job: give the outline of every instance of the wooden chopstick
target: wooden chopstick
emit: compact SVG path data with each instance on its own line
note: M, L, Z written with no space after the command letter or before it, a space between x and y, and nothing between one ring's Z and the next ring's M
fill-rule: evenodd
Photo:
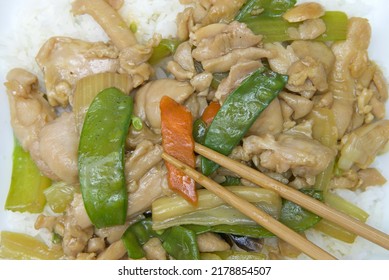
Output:
M234 172L244 178L264 188L272 190L276 192L282 197L289 200L318 215L321 217L339 225L345 229L358 235L384 248L389 249L389 235L374 228L358 220L332 208L321 202L291 187L285 185L267 176L262 173L236 161L225 156L197 143L195 145L195 151L200 154L226 168Z
M302 236L292 230L265 212L256 207L252 204L231 192L217 183L171 156L163 152L162 158L173 165L182 170L185 174L189 176L204 187L215 194L229 204L259 224L290 244L294 246L309 256L314 259L329 260L337 259L319 247L312 243Z

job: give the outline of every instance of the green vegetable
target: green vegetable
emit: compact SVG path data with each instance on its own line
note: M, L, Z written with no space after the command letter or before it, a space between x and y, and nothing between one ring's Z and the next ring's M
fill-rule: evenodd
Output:
M122 240L127 250L129 257L135 259L141 258L145 256L142 246L149 240L154 237L160 238L163 247L167 252L170 255L176 259L199 259L199 254L195 232L186 228L178 226L172 227L161 233L152 229L152 222L150 218L147 218L130 225L122 236Z
M40 171L33 160L31 159L30 154L23 149L15 137L13 156L13 165L11 183L5 205L5 209L14 211L36 213L41 213L46 203L46 199L44 194L44 190L51 185L51 180L41 175Z
M115 225L124 224L126 217L128 200L124 174L124 144L131 118L133 107L133 99L116 88L109 88L100 92L95 98L90 106L86 115L85 120L81 134L78 153L78 160L80 184L84 203L87 212L93 224L98 228L106 227Z
M152 56L149 58L148 62L153 65L154 65L161 61L162 59L174 54L177 48L180 43L180 41L176 39L162 39L159 44L158 46L154 47Z
M64 212L67 207L71 202L73 200L74 194L75 193L79 192L77 188L64 182L57 182L53 184L49 187L50 188L45 189L44 194L46 198L47 202L47 205L56 213L60 213Z
M337 195L329 192L326 192L324 196L324 202L330 207L346 214L365 223L369 215L366 212L355 205L349 202ZM344 229L338 225L331 222L327 220L323 219L315 226L315 229L320 231L339 240L349 243L353 243L357 235L348 231Z
M25 234L5 231L0 232L0 259L25 260L53 260L60 259L64 255L61 246L55 246L49 247L44 243L33 237Z
M220 184L223 186L236 186L241 185L241 179L237 177L229 176L225 176L225 181L224 181Z
M213 73L213 78L211 84L211 88L215 89L216 90L223 79L227 78L229 74L229 72L215 72L217 73Z
M201 189L197 191L198 195L198 203L196 208L179 195L175 195L170 197L162 197L156 200L152 203L153 223L153 229L158 230L165 229L172 226L187 224L209 225L230 224L243 224L256 225L256 223L231 206L225 204L225 202L213 193L205 189ZM254 204L262 209L277 219L281 211L281 198L275 192L257 187L234 186L232 187L226 187L228 190Z
M300 23L290 23L285 20L281 17L273 17L260 16L256 17L253 17L242 21L256 34L260 34L264 36L263 41L266 42L278 42L294 40L288 35L288 29L292 27L297 28ZM324 42L333 41L345 40L347 35L348 19L347 15L345 13L337 11L327 11L321 19L323 20L326 26L326 30L324 34L313 40L316 41L320 41Z
M204 143L206 131L207 131L207 126L205 122L200 118L196 120L193 125L193 137L195 141L196 142L202 144Z
M225 251L224 251L209 253L201 253L200 258L203 260L265 260L266 256L265 255L261 253L251 252L244 252L229 250Z
M131 119L131 123L135 130L137 131L141 131L143 128L143 124L142 120L138 117L136 116L132 116Z
M168 254L179 260L196 260L200 259L199 251L197 243L196 234L192 231L183 227L179 226L175 226L168 229L163 233L162 238L163 241L162 246L166 250Z
M253 73L243 81L241 85L229 95L220 109L209 127L205 136L204 145L224 155L229 155L235 146L239 143L250 127L260 114L278 94L284 87L289 77L277 73L262 67ZM201 157L201 165L202 173L207 176L214 172L218 168L217 164L203 157Z
M223 224L211 226L203 225L195 225L191 224L182 226L193 231L197 234L208 232L213 232L217 233L230 234L241 236L245 236L255 238L271 237L275 235L266 229L259 225L244 225L240 224L234 225L229 225Z
M235 20L239 21L243 21L257 15L271 17L278 17L280 16L295 5L297 1L295 0L248 0L242 7L237 15L236 14Z
M280 222L293 229L300 232L304 231L318 223L322 218L313 213L290 201L284 199L283 206L281 212ZM301 191L305 194L310 196L321 201L323 200L323 192L311 189L302 189Z

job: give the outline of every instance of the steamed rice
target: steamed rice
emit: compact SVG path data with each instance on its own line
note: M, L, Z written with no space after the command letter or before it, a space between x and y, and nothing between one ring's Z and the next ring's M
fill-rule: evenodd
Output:
M0 69L1 89L4 93L3 81L8 70L14 67L22 67L34 73L42 80L42 75L34 59L41 45L51 36L67 36L88 41L107 41L108 38L99 25L89 16L74 17L70 12L70 0L63 0L49 1L45 0L25 1L13 1L14 6L20 7L13 16L9 29L0 34L5 34L0 43ZM164 37L174 36L176 32L175 18L176 14L185 8L178 1L162 0L128 0L120 11L127 24L137 24L137 39L142 42L148 39L155 33L159 33ZM6 230L25 233L35 236L39 236L49 243L49 234L43 230L37 231L33 227L37 215L21 214L2 210L4 205L9 182L10 172L12 135L9 123L9 111L6 96L3 92L0 96L1 112L1 127L5 141L1 149L1 162L0 203L0 230ZM354 192L347 190L337 190L338 194L371 214L367 223L385 232L389 232L389 191L387 187L381 188L374 187L362 192ZM389 251L358 237L354 244L346 244L312 230L307 232L307 237L314 242L339 258L346 259L389 259ZM384 19L384 10L374 9L376 5L383 7L383 0L359 1L348 0L338 1L323 1L317 1L323 3L328 10L343 10L352 16L360 16L375 19L379 22ZM380 26L373 25L372 43L370 49L370 57L380 65L387 76L389 69L382 67L385 47L378 36L383 33L384 25ZM385 161L381 161L375 166L381 171L385 177L389 179L389 173L384 165L389 162L386 155ZM0 0L0 5L5 8L8 1ZM6 28L3 23L2 28Z

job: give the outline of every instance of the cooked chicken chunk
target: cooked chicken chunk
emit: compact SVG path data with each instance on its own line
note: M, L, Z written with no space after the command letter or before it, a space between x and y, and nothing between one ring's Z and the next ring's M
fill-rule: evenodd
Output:
M69 102L69 97L73 94L74 86L78 80L86 76L97 73L110 72L116 72L119 68L118 52L116 48L111 45L100 42L95 43L91 43L75 39L64 37L53 37L46 42L41 48L36 58L37 63L44 73L45 82L48 100L51 106L67 106Z
M61 116L43 127L39 135L40 139L39 145L41 158L60 180L71 184L78 182L78 163L77 159L79 136L75 126L75 118L73 113L64 112Z
M59 179L52 170L51 170L41 156L39 134L44 127L56 117L55 113L41 93L38 89L38 80L35 75L22 69L12 69L7 76L7 82L5 83L10 106L11 118L11 123L14 133L24 150L28 151L42 173L46 176L53 179Z
M151 128L158 132L160 130L161 126L160 108L159 106L161 98L166 95L170 97L179 103L183 102L194 92L194 88L187 82L180 82L176 80L170 79L159 79L161 80L152 81L141 87L135 96L135 101L134 114L141 118L145 122L150 125Z
M282 173L291 170L295 176L305 177L307 178L315 176L327 168L328 164L334 159L336 152L324 146L317 141L301 135L299 136L295 135L281 134L276 140L274 136L268 134L262 137L254 136L249 136L243 140L243 149L248 153L255 155L259 155L260 159L260 164L264 167L277 172Z

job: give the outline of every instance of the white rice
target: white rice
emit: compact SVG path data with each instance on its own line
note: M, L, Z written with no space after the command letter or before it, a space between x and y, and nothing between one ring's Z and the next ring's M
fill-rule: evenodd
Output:
M0 201L0 230L8 230L18 232L22 232L41 237L47 241L47 232L37 231L32 227L37 215L21 214L2 210L7 192L11 170L12 135L9 124L9 111L6 104L7 100L4 93L3 81L8 70L14 67L22 67L31 71L40 77L42 76L34 60L37 53L42 44L51 36L67 36L90 41L107 41L108 39L98 24L89 16L72 17L70 0L58 0L54 1L42 0L13 0L11 7L6 17L0 20L0 27L10 29L1 31L0 35L7 34L0 40L0 83L1 127L4 137L1 149L0 164ZM155 32L160 34L164 37L174 36L176 32L175 19L176 14L184 8L178 1L164 0L128 0L120 12L129 26L134 22L137 26L137 39L143 42L152 36ZM388 41L384 45L378 35L387 34L383 31L389 24L376 24L385 19L383 9L374 9L374 7L383 7L384 0L375 0L365 1L357 0L330 1L320 0L329 10L342 10L347 11L349 15L367 17L376 21L373 25L372 44L370 48L370 56L381 65L388 64L383 58L387 55ZM337 191L341 196L356 204L369 213L368 223L384 231L389 233L389 193L388 186L375 188L370 188L364 192L352 192L347 190ZM389 252L361 238L351 245L333 239L312 230L307 233L307 237L339 258L348 259L389 259ZM389 179L389 172L386 167L389 162L387 155L376 166ZM0 0L0 5L3 9L8 6L8 0ZM388 75L388 69L384 69Z

